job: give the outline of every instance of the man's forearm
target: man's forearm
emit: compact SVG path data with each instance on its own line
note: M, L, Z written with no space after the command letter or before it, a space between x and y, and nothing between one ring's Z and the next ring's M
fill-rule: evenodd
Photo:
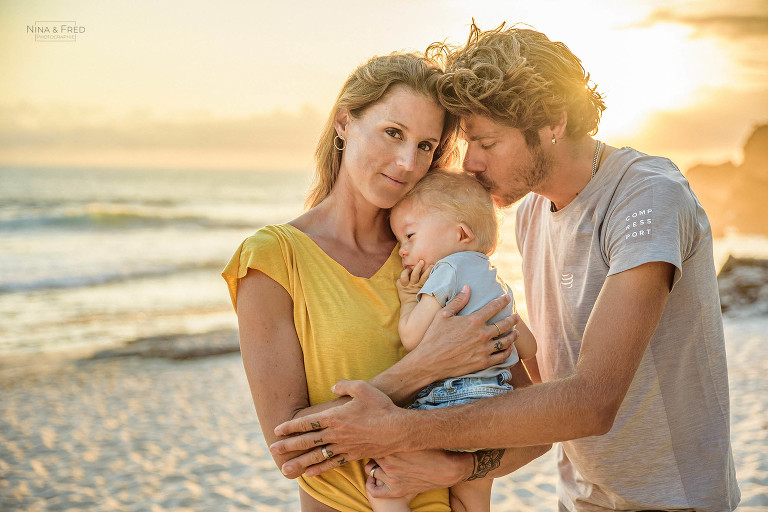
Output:
M551 447L551 445L539 445L535 446L503 449L498 449L484 450L472 453L473 457L473 467L471 475L466 480L468 481L480 478L497 478L511 473L547 452Z
M481 400L472 404L426 411L420 411L409 414L399 426L403 432L409 432L406 443L408 451L438 448L458 450L482 450L490 446L517 447L528 447L593 435L601 434L604 423L597 406L590 398L594 393L580 384L575 377L515 390L502 396Z

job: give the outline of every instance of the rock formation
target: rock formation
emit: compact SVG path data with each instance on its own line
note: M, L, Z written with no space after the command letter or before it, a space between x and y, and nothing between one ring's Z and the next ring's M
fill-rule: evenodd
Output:
M747 141L743 150L744 158L740 166L730 162L717 165L699 165L690 169L686 174L693 190L706 210L711 223L714 236L723 236L728 230L744 234L759 234L768 235L768 214L764 211L768 203L768 125L761 125L756 128Z
M745 258L738 258L730 255L718 274L718 283L722 312L727 313L745 315L768 315L768 260Z

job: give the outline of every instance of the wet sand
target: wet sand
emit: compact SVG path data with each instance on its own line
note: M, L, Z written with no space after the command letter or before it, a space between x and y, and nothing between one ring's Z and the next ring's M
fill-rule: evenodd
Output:
M114 354L96 359L75 359L52 355L0 360L0 510L209 511L298 511L297 484L282 477L270 458L261 434L238 353L180 360ZM733 447L744 512L768 508L768 317L755 317L725 319L730 378ZM493 497L493 511L556 510L554 457L551 452L512 475L496 480Z

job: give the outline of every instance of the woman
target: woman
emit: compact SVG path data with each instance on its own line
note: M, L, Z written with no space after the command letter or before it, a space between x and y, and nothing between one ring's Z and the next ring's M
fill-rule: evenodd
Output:
M281 422L344 403L329 390L339 379L365 379L403 406L424 385L442 378L483 368L506 359L514 334L504 339L504 351L492 355L489 340L497 333L496 328L466 324L465 334L454 339L446 353L421 347L407 355L397 335L399 302L394 283L403 270L388 220L389 209L432 167L449 164L456 158L456 123L436 101L436 83L443 72L424 58L413 54L396 54L372 59L351 74L339 95L317 146L317 179L308 199L309 211L287 224L265 227L242 244L223 273L238 315L242 357L266 443L277 441L272 429ZM364 460L347 463L342 454L333 454L327 445L306 453L318 463L324 459L332 470L313 477L285 472L287 477L299 477L302 511L370 511L365 489ZM420 494L412 503L414 510L449 510L446 490ZM274 458L278 466L298 454Z

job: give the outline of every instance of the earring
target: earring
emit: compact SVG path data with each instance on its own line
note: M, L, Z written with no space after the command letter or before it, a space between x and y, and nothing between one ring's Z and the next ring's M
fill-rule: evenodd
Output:
M552 136L551 142L553 145L557 143L556 138L554 134Z
M341 136L337 134L334 138L333 141L334 148L339 151L343 151L346 147L346 140ZM338 140L342 141L339 143L337 143L337 139ZM341 147L338 146L340 145Z

